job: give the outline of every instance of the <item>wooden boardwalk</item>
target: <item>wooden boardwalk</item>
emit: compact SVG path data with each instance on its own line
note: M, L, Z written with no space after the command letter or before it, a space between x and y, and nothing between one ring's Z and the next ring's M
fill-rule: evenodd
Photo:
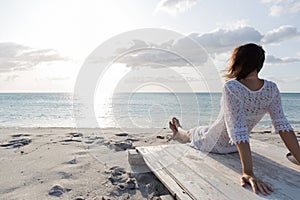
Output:
M240 186L239 181L241 173L241 165L238 153L222 155L213 153L207 154L192 148L186 144L167 145L144 147L137 147L137 151L142 155L145 162L151 170L161 181L168 189L175 199L230 199L300 199L300 167L292 163L285 157L287 150L283 148L268 144L253 139L251 144L253 159L254 171L258 177L272 185L275 192L268 196L258 195L254 194L249 186L244 188Z

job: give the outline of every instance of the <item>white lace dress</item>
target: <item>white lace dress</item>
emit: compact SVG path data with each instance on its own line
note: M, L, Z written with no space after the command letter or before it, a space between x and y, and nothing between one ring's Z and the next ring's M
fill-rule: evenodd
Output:
M275 83L265 80L263 85L258 91L253 91L248 88L237 80L231 80L224 84L221 101L221 109L217 120L210 126L200 126L189 130L190 134L191 146L202 151L207 151L217 153L229 153L238 151L235 144L242 142L249 142L249 135L254 126L258 123L265 114L269 112L276 134L280 131L288 131L293 130L285 116L282 107L280 93Z

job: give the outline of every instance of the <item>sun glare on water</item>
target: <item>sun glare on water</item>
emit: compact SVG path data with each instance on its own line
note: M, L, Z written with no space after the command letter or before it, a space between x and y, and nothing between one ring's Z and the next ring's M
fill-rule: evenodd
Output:
M94 98L94 108L96 115L98 123L100 127L105 126L112 123L111 118L107 118L104 116L110 115L108 116L112 115L112 99L114 92L115 89L121 80L131 69L129 68L124 64L117 63L110 66L107 70L102 73L104 73L99 80L98 83L95 93Z

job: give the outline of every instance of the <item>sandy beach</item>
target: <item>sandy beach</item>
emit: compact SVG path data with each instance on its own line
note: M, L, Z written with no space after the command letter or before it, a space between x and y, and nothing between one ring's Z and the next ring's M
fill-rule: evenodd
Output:
M50 128L1 128L0 152L1 160L0 164L1 172L0 193L1 199L106 199L159 199L159 196L168 194L167 190L151 172L147 172L138 174L134 172L128 161L128 150L133 149L138 146L143 146L167 144L173 144L178 142L170 139L172 134L170 130L166 128L162 129L133 129L124 131L116 128L98 129ZM266 142L281 146L283 145L279 136L271 133L271 130L255 130L251 137Z

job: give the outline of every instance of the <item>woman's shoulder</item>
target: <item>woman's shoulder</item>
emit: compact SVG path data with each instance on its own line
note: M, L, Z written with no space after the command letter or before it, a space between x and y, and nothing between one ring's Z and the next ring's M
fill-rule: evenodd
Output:
M275 86L276 86L276 83L270 80L265 79L261 79L266 83L270 85Z
M263 79L264 81L265 86L266 84L266 88L268 88L272 90L278 90L277 84L274 82L269 80Z
M229 88L233 87L237 87L241 85L241 83L235 79L231 79L224 83L223 87L229 87ZM261 79L263 80L265 85L272 87L276 87L277 89L277 84L275 82L265 79Z
M223 90L227 91L227 90L231 92L236 93L243 91L249 91L251 90L247 90L245 86L241 83L238 81L234 79L230 80L226 81L223 86ZM278 88L276 83L272 81L265 79L261 79L265 82L264 83L262 87L259 91L264 92L269 92L274 93L272 92L278 91Z
M226 81L223 86L223 91L229 93L227 92L234 93L235 93L242 89L240 84L237 80L233 79Z
M223 88L229 89L230 90L234 89L239 88L241 83L235 79L231 79L231 80L226 81L223 86Z
M224 87L232 87L237 85L238 83L238 81L234 79L232 79L227 81L226 81L223 86Z

